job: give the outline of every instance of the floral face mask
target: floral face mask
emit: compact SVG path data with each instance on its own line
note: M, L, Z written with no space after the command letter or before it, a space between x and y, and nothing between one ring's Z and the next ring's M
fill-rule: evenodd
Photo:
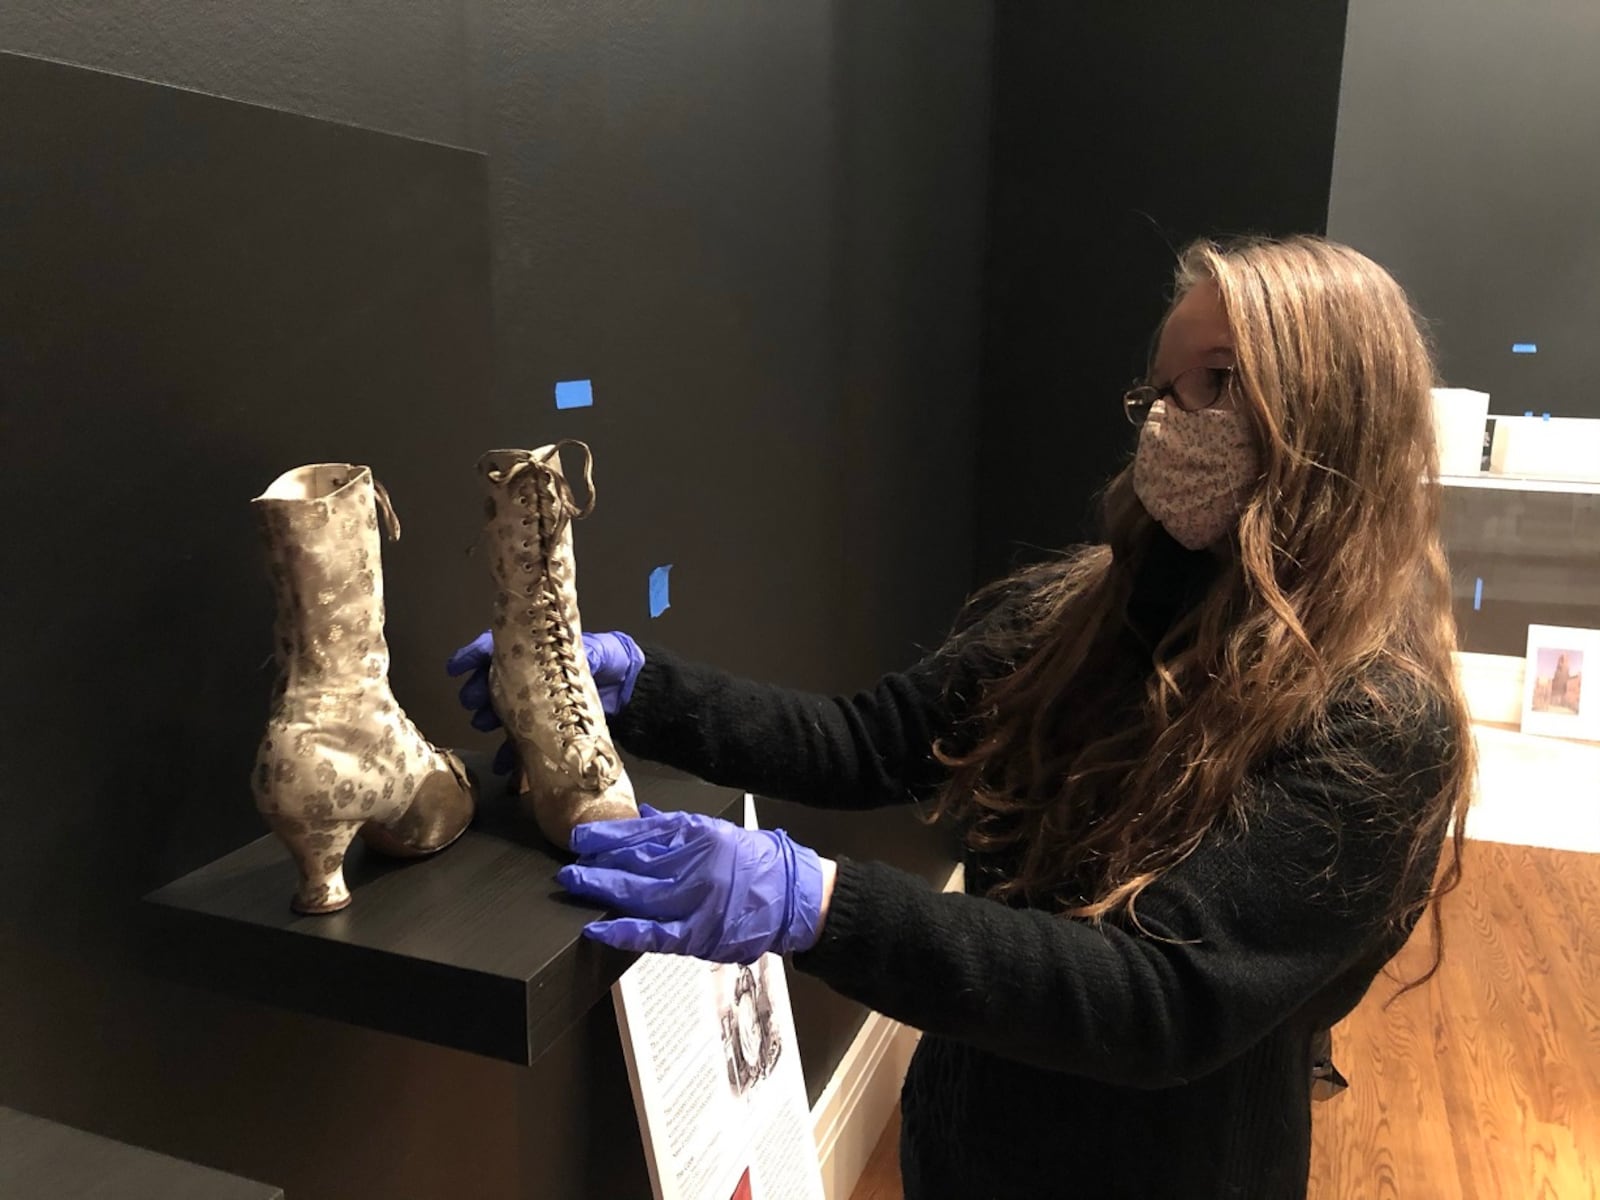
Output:
M1235 525L1245 495L1260 473L1260 457L1255 438L1242 413L1230 408L1208 408L1192 413L1161 399L1152 406L1141 431L1134 464L1133 487L1144 508L1180 543L1192 551L1212 546Z

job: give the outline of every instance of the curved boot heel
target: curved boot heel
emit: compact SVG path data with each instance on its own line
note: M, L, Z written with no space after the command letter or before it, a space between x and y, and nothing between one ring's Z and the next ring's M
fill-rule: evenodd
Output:
M268 825L289 849L300 872L300 885L291 900L291 906L296 912L313 915L336 912L348 906L351 898L342 872L345 854L359 827L357 823L275 816L267 818Z

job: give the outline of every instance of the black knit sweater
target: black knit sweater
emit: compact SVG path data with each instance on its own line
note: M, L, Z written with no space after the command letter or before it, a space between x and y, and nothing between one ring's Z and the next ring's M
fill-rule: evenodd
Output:
M1312 1036L1350 1012L1405 936L1387 925L1413 820L1439 785L1438 769L1449 753L1446 724L1400 731L1353 704L1335 711L1326 739L1284 748L1261 763L1249 782L1247 822L1216 829L1193 855L1147 890L1137 906L1142 932L1124 920L1090 924L969 894L939 894L919 878L882 864L841 858L822 940L793 962L845 995L925 1032L902 1089L902 1170L907 1200L1069 1197L1302 1197L1308 1181ZM651 647L631 701L611 725L623 748L729 786L826 807L866 808L926 797L942 778L930 745L960 717L947 698L951 673L974 670L973 663L938 655L851 698L827 698L744 681ZM1326 764L1332 749L1358 750L1373 769L1361 787Z

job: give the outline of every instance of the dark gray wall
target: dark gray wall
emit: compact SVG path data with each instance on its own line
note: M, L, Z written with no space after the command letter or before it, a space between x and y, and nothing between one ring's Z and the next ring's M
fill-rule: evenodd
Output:
M1489 391L1493 413L1600 417L1600 389L1593 384L1592 347L1600 321L1600 91L1600 6L1589 0L1549 0L1512 4L1486 0L1352 0L1329 212L1329 233L1375 257L1395 273L1432 325L1443 376L1449 384ZM1515 343L1534 343L1537 354L1512 353Z
M319 457L371 460L394 487L407 536L388 556L396 687L410 714L441 741L471 740L437 664L484 621L471 458L481 448L582 436L596 448L599 510L578 532L586 624L622 628L751 674L828 690L859 685L938 638L971 580L973 450L988 112L989 10L969 4L463 3L260 4L229 12L189 0L0 6L0 48L481 152L483 158L176 95L160 120L89 123L72 88L22 112L60 133L61 159L4 193L8 228L50 231L5 242L4 298L29 344L0 342L7 514L29 533L12 553L0 613L12 631L0 715L0 813L7 826L0 933L0 1102L285 1186L290 1196L639 1195L644 1169L611 1015L604 1005L530 1070L238 1003L145 978L130 937L139 894L259 833L243 782L268 697L269 604L244 506L279 470ZM941 845L905 813L855 820L782 812L793 829L826 852L846 849L935 870ZM818 1091L863 1012L798 976L793 984L809 1087ZM70 177L100 136L169 192L107 205L103 229L67 198L97 195ZM672 561L673 609L652 624L644 601L648 570ZM557 414L553 382L592 377L596 408ZM207 204L205 183L221 157L239 189ZM173 142L174 131L220 120L213 145ZM71 337L80 355L40 353L51 329ZM161 227L155 241L128 225L131 211ZM384 160L393 176L341 170ZM272 276L253 294L248 263Z
M1120 394L1145 368L1152 330L1168 300L1174 248L1201 234L1321 232L1325 226L1345 15L1345 0L1290 5L1259 0L1221 5L1182 2L1083 5L1039 0L1010 0L996 7L993 172L979 487L979 565L982 576L1090 534L1091 498L1131 452L1135 438L1121 411Z

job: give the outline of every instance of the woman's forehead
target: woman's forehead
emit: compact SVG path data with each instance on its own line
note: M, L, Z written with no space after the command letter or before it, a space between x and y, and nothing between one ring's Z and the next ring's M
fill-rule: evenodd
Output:
M1220 296L1214 284L1202 282L1189 289L1174 307L1163 326L1158 347L1157 364L1192 363L1207 359L1211 356L1232 351L1234 344Z

